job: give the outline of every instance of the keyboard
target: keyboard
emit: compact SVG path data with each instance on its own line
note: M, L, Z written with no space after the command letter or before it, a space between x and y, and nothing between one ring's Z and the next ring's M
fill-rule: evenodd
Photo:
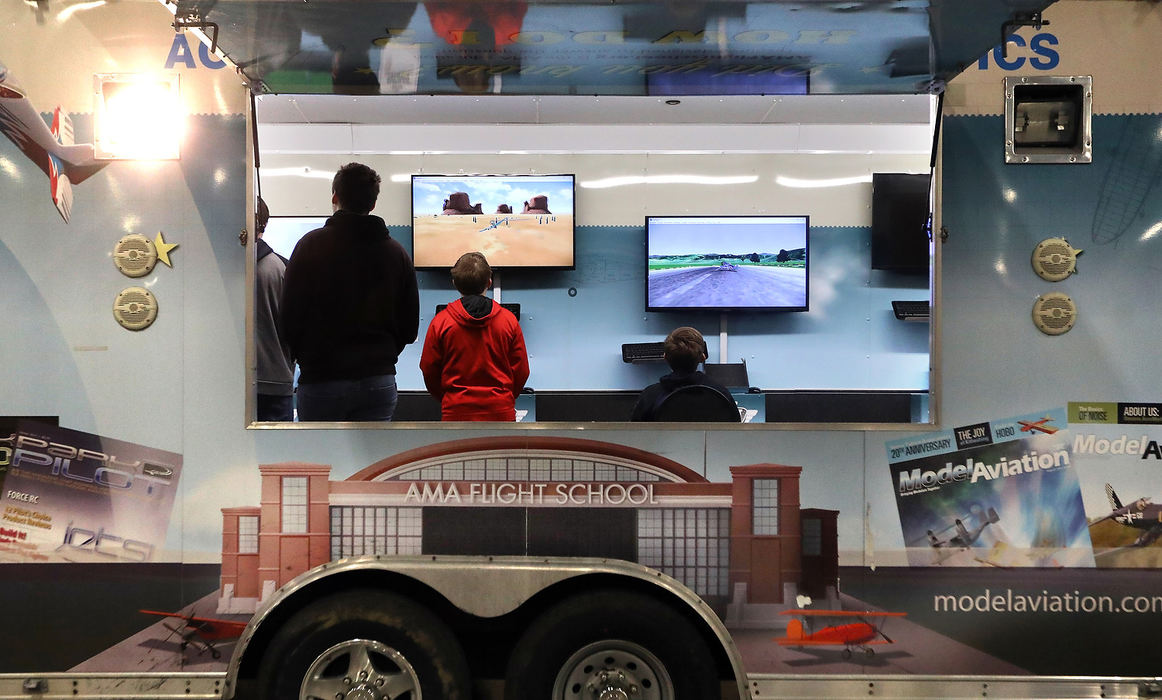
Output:
M897 300L891 302L895 316L898 320L909 321L925 321L929 320L930 314L930 308L929 301L925 300L921 301L903 301Z
M622 344L622 360L626 363L664 361L664 342L647 342L645 343L630 343Z

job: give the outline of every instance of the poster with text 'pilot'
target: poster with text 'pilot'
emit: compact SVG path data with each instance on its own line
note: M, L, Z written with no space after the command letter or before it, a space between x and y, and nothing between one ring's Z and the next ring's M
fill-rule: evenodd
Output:
M1081 567L1095 566L1077 471L1073 459L1065 409L1059 408L1040 413L961 426L936 433L889 442L886 450L910 566Z
M135 444L35 422L23 421L0 436L0 455L8 467L0 491L0 562L152 562L163 544L174 501L182 459L180 455Z

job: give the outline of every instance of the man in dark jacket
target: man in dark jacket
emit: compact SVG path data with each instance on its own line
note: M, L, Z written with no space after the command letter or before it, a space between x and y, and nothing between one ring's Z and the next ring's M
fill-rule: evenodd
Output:
M283 335L301 369L297 400L300 421L358 421L391 420L397 402L396 363L402 349L417 339L420 300L411 256L390 235L382 218L370 214L379 194L380 176L365 164L349 163L338 170L332 184L334 213L321 228L309 232L298 241L287 266L281 312Z
M664 343L664 357L673 372L660 378L660 381L645 388L639 397L631 415L631 421L650 421L657 420L656 413L663 400L678 388L691 385L706 385L716 390L729 399L731 395L728 389L706 377L704 373L698 370L698 366L707 359L708 353L704 337L693 327L679 327L668 335Z

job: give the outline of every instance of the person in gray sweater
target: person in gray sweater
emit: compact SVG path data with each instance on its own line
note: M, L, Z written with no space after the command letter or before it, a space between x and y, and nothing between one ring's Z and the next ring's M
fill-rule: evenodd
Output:
M257 376L257 421L293 421L293 365L289 349L280 337L278 323L286 261L271 248L262 238L269 219L269 209L260 196L256 206L256 261L255 333Z

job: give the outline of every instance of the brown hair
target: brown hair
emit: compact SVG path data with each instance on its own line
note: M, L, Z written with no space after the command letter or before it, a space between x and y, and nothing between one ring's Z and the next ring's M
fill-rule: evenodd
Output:
M337 196L339 207L343 210L358 214L367 214L374 208L380 189L381 178L372 168L360 163L352 162L341 167L335 174L332 184L332 193Z
M268 206L260 195L256 203L256 232L259 236L264 233L268 223L270 215Z
M451 270L452 279L456 288L462 295L481 294L487 289L492 277L492 271L484 255L478 252L470 252L461 255Z
M664 357L672 370L683 372L693 372L697 367L699 363L706 359L708 355L706 343L702 335L695 329L691 327L679 327L671 332L664 341Z

